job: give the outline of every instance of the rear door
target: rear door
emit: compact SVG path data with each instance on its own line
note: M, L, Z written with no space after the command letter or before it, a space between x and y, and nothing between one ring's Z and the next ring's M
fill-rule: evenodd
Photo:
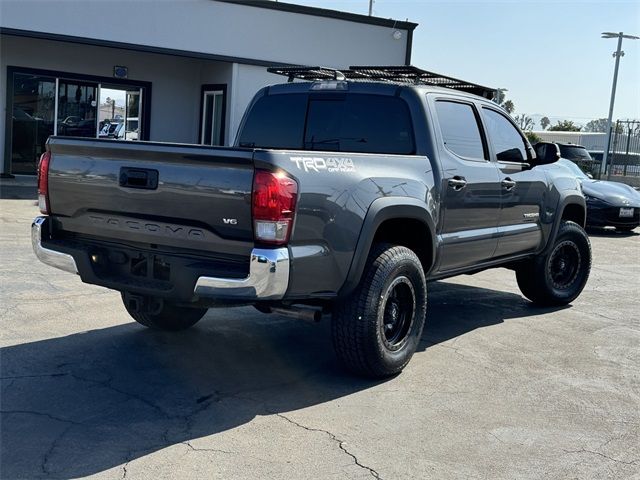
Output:
M544 172L540 169L531 169L528 163L528 143L520 131L506 115L496 109L486 106L482 106L482 116L489 141L492 159L498 165L500 177L501 208L498 225L498 242L495 256L500 257L534 251L540 246L542 241L541 218L546 192L546 180Z
M480 126L479 112L474 104L466 99L436 98L431 104L440 128L435 130L439 136L438 147L443 170L442 187L444 215L439 234L439 239L441 244L438 271L444 272L481 263L492 258L497 245L496 233L500 208L500 194L499 173L495 163L490 161L488 148Z

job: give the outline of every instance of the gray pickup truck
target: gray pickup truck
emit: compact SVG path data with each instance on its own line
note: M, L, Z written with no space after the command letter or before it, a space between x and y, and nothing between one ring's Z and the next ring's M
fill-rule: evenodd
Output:
M534 150L506 112L490 100L493 90L410 67L351 67L342 71L320 68L283 68L270 70L288 76L290 82L261 89L248 107L233 148L176 144L51 137L40 161L38 187L41 212L32 224L33 249L42 262L79 275L82 281L120 291L126 311L143 326L176 331L193 326L210 308L253 304L258 310L311 319L331 313L333 341L338 358L350 371L373 378L398 374L409 361L419 343L427 312L427 282L500 266L514 270L522 294L538 305L563 305L575 300L585 285L591 268L591 248L585 232L585 202L579 182L565 169L537 168L559 159L557 145L541 142Z

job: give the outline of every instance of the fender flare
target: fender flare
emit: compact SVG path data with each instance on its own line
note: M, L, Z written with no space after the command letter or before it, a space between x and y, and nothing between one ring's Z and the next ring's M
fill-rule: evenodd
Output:
M409 219L418 220L425 224L431 237L431 251L432 265L436 258L436 247L435 224L424 201L409 197L387 197L376 199L370 206L365 216L348 273L345 281L339 292L339 296L345 296L352 292L360 282L376 232L384 221L392 219Z
M584 213L581 226L583 228L586 223L586 217L587 213L586 202L582 194L573 192L563 197L559 201L553 224L552 230L546 245L542 251L545 255L552 247L560 227L565 210L570 205L578 205L582 207Z

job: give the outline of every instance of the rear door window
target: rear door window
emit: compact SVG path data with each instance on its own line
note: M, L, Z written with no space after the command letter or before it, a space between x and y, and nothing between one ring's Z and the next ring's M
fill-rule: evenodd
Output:
M469 104L440 100L436 102L436 110L444 144L448 150L465 159L482 160L486 160L486 155L476 115L473 107Z

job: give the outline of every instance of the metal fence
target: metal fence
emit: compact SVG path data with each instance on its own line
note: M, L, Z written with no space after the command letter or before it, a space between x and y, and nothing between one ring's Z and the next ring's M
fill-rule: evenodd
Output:
M640 176L640 121L636 120L618 120L615 125L612 136L610 155L611 160L608 170L608 176L632 176L636 177Z

